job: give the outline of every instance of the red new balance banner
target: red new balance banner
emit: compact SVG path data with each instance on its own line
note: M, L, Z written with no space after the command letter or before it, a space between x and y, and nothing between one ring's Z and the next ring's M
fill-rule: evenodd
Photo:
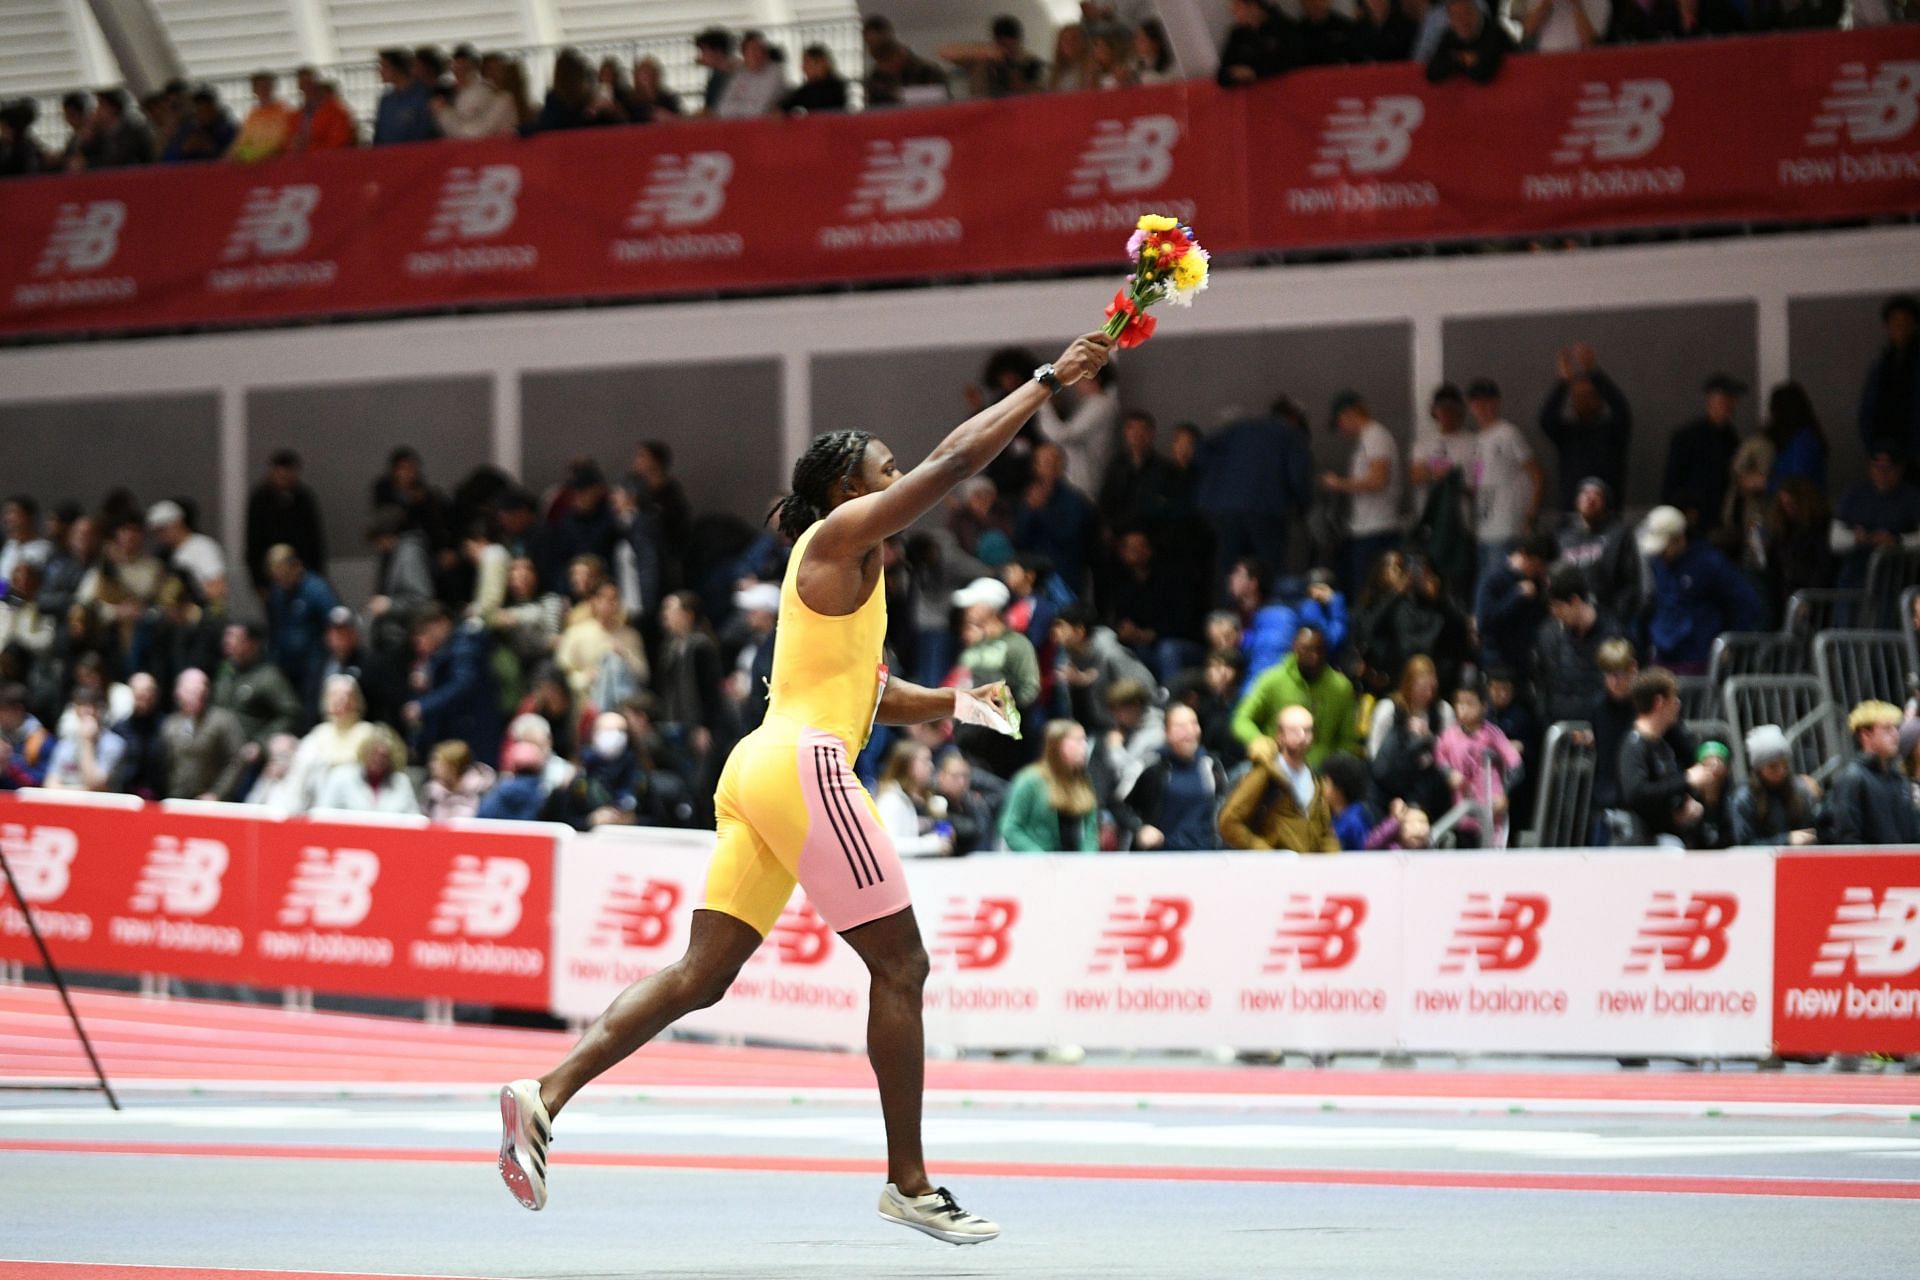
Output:
M1857 216L1920 209L1920 29L1882 28L1872 32L1761 38L1511 59L1494 85L1428 85L1417 66L1307 72L1236 94L1203 83L862 116L591 130L518 141L413 146L291 159L256 167L205 165L8 182L0 191L0 331L115 329L583 297L621 297L1119 262L1122 234L1145 208L1188 216L1214 251L1555 231L1632 224Z
M128 973L156 972L197 979L395 997L440 998L538 1009L548 1004L554 840L550 836L467 829L414 829L173 814L154 807L134 812L49 804L13 804L0 811L0 843L58 961L72 969ZM0 893L0 957L38 964L18 903Z
M1920 852L1795 851L1778 857L1775 962L1775 1036L1780 1052L1920 1054Z

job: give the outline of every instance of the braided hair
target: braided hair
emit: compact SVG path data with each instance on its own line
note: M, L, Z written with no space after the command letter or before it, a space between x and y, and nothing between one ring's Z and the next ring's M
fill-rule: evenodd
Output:
M777 502L769 515L778 517L778 530L785 538L796 539L809 527L823 518L831 508L834 487L859 470L873 436L866 431L844 430L821 435L813 439L794 467L791 479L791 492Z

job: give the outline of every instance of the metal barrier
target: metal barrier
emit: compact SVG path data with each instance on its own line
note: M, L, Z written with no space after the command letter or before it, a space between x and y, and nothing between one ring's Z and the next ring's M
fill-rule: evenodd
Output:
M1727 632L1716 638L1711 651L1708 680L1717 688L1723 689L1727 680L1741 676L1772 676L1807 675L1812 673L1811 658L1806 638L1781 630L1777 632Z
M1681 704L1681 718L1687 721L1710 719L1717 715L1719 710L1716 684L1709 676L1684 676L1676 678L1677 691Z
M1829 629L1852 627L1867 610L1868 596L1864 590L1856 588L1808 588L1794 593L1789 599L1783 626L1784 631L1804 638Z
M1834 630L1814 637L1813 650L1816 672L1832 703L1837 731L1844 742L1847 731L1845 721L1851 709L1864 700L1877 699L1901 707L1907 699L1908 669L1905 638L1894 632L1871 630Z
M1555 723L1547 732L1539 763L1539 788L1535 798L1535 824L1520 843L1530 848L1579 848L1591 845L1592 799L1596 756L1590 724L1572 721Z
M1875 550L1868 563L1866 593L1868 603L1867 614L1858 625L1875 628L1910 629L1912 613L1909 593L1920 586L1920 551L1896 545ZM1897 616L1893 612L1897 604L1900 610Z
M1816 676L1736 676L1727 681L1722 691L1727 720L1735 732L1730 746L1737 772L1746 777L1745 736L1756 727L1768 724L1780 726L1788 740L1794 771L1824 780L1844 761L1843 738L1837 731L1825 684Z

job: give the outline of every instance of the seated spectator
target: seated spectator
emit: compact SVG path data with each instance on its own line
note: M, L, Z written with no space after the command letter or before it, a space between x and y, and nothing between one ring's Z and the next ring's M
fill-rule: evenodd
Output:
M1045 554L1067 589L1077 594L1085 590L1088 568L1097 545L1098 515L1089 497L1065 477L1066 454L1059 444L1047 441L1033 450L1031 477L1015 522L1013 542L1018 551Z
M37 787L43 784L55 744L55 738L28 709L28 695L25 687L17 683L0 683L0 790L14 790L24 787Z
M897 39L890 21L882 15L869 14L862 23L862 36L869 68L864 81L866 110L944 100L947 96L947 75L937 66L920 58Z
M360 145L359 125L340 98L334 82L321 79L312 69L303 67L296 74L302 104L295 119L289 150L297 154L355 147Z
M1624 492L1633 414L1625 396L1599 364L1593 346L1583 342L1558 352L1556 359L1557 382L1540 409L1539 424L1542 432L1554 445L1559 454L1560 504L1563 509L1575 509L1577 489L1589 477L1599 478L1614 496ZM1466 0L1453 0L1446 9L1450 19L1455 9ZM1488 19L1488 27L1497 28L1498 24Z
M1687 842L1688 849L1707 850L1730 848L1732 843L1730 807L1732 789L1729 783L1731 751L1725 743L1715 740L1707 740L1700 743L1694 760L1707 771L1697 793L1703 809L1703 818Z
M415 56L404 48L388 48L378 53L378 73L386 88L377 105L372 141L375 146L431 140L441 135L433 110L434 86L417 74Z
M801 60L802 83L783 97L779 103L780 110L790 115L845 112L848 108L847 81L837 71L831 53L825 45L815 43L804 47Z
M1831 586L1840 576L1832 548L1833 521L1830 507L1823 491L1807 478L1797 477L1783 484L1765 506L1762 522L1757 531L1761 552L1758 565L1749 568L1749 574L1766 594L1770 620L1784 620L1789 599L1803 589ZM1748 546L1756 540L1750 532Z
M1637 617L1645 593L1641 560L1627 525L1615 514L1613 489L1603 480L1591 475L1580 481L1575 492L1574 505L1556 537L1560 554L1556 565L1582 569L1595 604L1605 615L1623 622Z
M1713 642L1722 632L1757 630L1762 618L1759 598L1744 576L1714 546L1688 537L1685 517L1675 507L1656 507L1642 524L1636 539L1641 553L1651 561L1653 585L1648 631L1654 659L1680 674L1699 674L1706 670Z
M1297 629L1291 655L1251 685L1236 710L1233 723L1234 733L1251 751L1255 744L1277 727L1283 708L1302 705L1311 712L1314 737L1307 750L1307 763L1317 768L1331 752L1362 753L1363 745L1355 717L1355 693L1348 677L1328 665L1324 632L1306 623Z
M268 553L282 544L295 553L308 570L319 575L325 572L325 538L318 497L301 479L302 462L297 451L279 448L270 457L266 477L253 488L248 497L244 548L249 580L256 593L265 599L273 586Z
M744 735L763 723L768 704L773 660L775 652L780 589L777 583L757 583L735 593L734 602L739 615L733 643L737 643L728 684L728 694L739 706L740 730ZM942 670L940 679L925 683L936 688L947 673Z
M1103 733L1113 726L1108 708L1110 690L1121 681L1132 681L1149 690L1159 687L1151 671L1128 652L1109 627L1097 626L1092 608L1081 602L1063 609L1053 622L1052 637L1058 661L1055 677L1056 693L1066 702L1068 718L1079 720L1095 732Z
M1169 680L1202 653L1199 645L1180 634L1194 610L1187 598L1187 585L1156 563L1153 541L1143 528L1122 530L1117 540L1114 570L1107 586L1106 619L1120 641L1162 680Z
M1634 681L1630 695L1636 719L1621 746L1618 762L1619 790L1622 805L1633 817L1635 843L1682 847L1697 836L1707 813L1698 795L1709 782L1710 767L1700 762L1683 768L1681 762L1695 753L1677 751L1670 736L1680 719L1680 701L1673 674L1658 667L1642 672ZM1916 824L1915 836L1920 839L1920 824Z
M1376 722L1382 725L1378 748L1370 758L1374 797L1382 802L1401 800L1434 813L1443 813L1451 806L1452 794L1447 773L1437 759L1437 744L1440 727L1452 722L1452 711L1445 702L1437 702L1437 683L1432 662L1418 656L1408 662L1399 693L1379 705L1384 709Z
M64 731L51 749L42 785L48 788L97 792L108 792L126 750L125 740L107 727L104 701L97 692L82 690L75 694L71 707L72 727Z
M1352 19L1332 9L1331 0L1300 0L1301 15L1294 25L1293 38L1298 66L1307 67L1343 65L1354 60L1354 36Z
M1225 800L1218 817L1219 832L1226 847L1233 849L1288 850L1301 853L1333 853L1341 848L1333 830L1330 805L1308 757L1316 736L1313 713L1303 706L1289 706L1280 712L1273 749L1259 755Z
M1024 48L1024 27L1016 17L1003 14L992 19L990 43L956 44L942 48L940 58L968 71L973 97L999 98L1039 91L1046 87L1047 65Z
M0 580L10 581L15 568L22 560L44 569L54 552L54 545L41 535L39 528L40 505L30 494L16 494L7 498L0 512L0 524L4 530L4 543L0 543Z
M160 798L167 788L167 768L162 731L167 716L161 702L159 684L150 673L140 672L129 677L128 686L132 700L132 710L112 727L127 745L110 789L150 800Z
M1135 851L1205 851L1220 846L1214 816L1226 792L1226 773L1220 762L1202 747L1200 721L1192 708L1177 702L1165 713L1164 744L1123 790L1113 815Z
M995 579L980 579L954 596L954 604L963 611L961 627L962 650L954 666L966 673L966 683L974 687L1004 682L1023 718L1029 716L1037 705L1041 690L1041 677L1035 650L1027 637L1007 626L997 606L1008 598L1005 586ZM955 730L955 744L998 774L1008 776L1030 757L1018 740L1007 738L981 726L960 725Z
M169 500L155 503L146 513L146 525L170 570L186 579L200 600L224 599L227 574L226 554L214 539L192 529L180 504Z
M1366 754L1369 759L1378 759L1397 723L1419 722L1421 733L1436 736L1454 723L1453 709L1441 698L1435 663L1424 655L1414 655L1403 667L1398 687L1393 696L1376 702L1368 724Z
M1578 52L1593 48L1604 42L1610 18L1610 5L1607 0L1524 0L1510 11L1510 16L1521 24L1521 47L1540 53Z
M1770 393L1764 431L1775 452L1768 473L1768 491L1775 491L1793 478L1807 478L1824 492L1827 484L1828 446L1810 397L1800 383L1789 382L1776 385ZM1916 396L1916 405L1920 405L1920 396Z
M1860 586L1866 582L1868 562L1875 550L1897 547L1920 550L1920 488L1906 480L1901 460L1889 449L1881 447L1870 455L1867 480L1847 490L1835 506L1830 541L1832 553L1841 560L1840 586Z
M238 719L231 712L210 703L211 682L202 670L190 669L179 673L174 690L174 710L161 729L167 768L165 798L223 800L233 795L247 764L242 752L248 741ZM4 697L0 697L0 716L4 716Z
M702 617L697 595L684 590L669 596L661 608L662 645L655 689L661 699L661 720L669 740L684 750L690 760L703 761L711 754L716 738L724 738L730 730L731 705L724 696L724 671L716 642Z
M538 820L547 795L542 778L549 757L537 744L523 741L510 744L502 758L502 775L497 784L481 800L476 815L479 819L530 821Z
M644 645L638 632L625 621L617 585L603 581L590 600L590 616L568 626L555 652L555 663L567 677L577 699L600 708L615 708L646 681L648 673Z
M209 161L224 157L233 145L237 130L232 117L221 104L216 92L210 86L203 86L192 92L189 108L177 124L164 149L161 159L168 163Z
M1381 814L1367 799L1371 789L1369 768L1356 757L1340 754L1329 757L1323 766L1321 780L1322 792L1326 799L1334 832L1343 851L1367 849L1369 837L1382 820Z
M1448 24L1426 66L1428 81L1439 83L1462 76L1479 84L1489 84L1497 75L1505 57L1513 48L1513 41L1500 21L1491 17L1482 9L1478 0L1446 0Z
M261 770L245 796L245 803L269 809L282 816L288 816L304 812L309 806L312 798L295 772L296 760L301 740L290 734L277 734L268 740Z
M1269 571L1263 562L1253 557L1242 557L1234 561L1226 580L1227 594L1236 612L1240 635L1238 643L1247 660L1246 665L1250 678L1256 679L1287 657L1300 621L1298 613L1289 606L1270 597Z
M0 650L17 647L31 659L50 654L57 636L56 619L41 608L40 599L44 570L24 558L16 566L6 584L8 590L0 596Z
M29 97L8 102L0 102L0 178L36 174L52 169L53 162L32 131L38 116L38 107Z
M1441 733L1435 749L1436 764L1447 772L1455 802L1469 802L1487 807L1494 820L1494 829L1487 839L1477 818L1464 818L1454 829L1492 848L1507 848L1509 841L1509 781L1521 767L1521 752L1499 727L1487 719L1484 693L1477 685L1462 685L1454 694L1455 722Z
M778 106L786 91L783 67L774 59L774 50L765 36L756 30L742 34L739 46L740 63L729 77L713 113L720 118L749 118L768 114Z
M1747 393L1746 385L1723 372L1710 378L1704 386L1705 406L1703 415L1674 430L1670 437L1661 501L1682 510L1691 528L1704 537L1720 525L1734 471L1734 460L1742 444L1733 418L1741 398Z
M681 825L683 820L676 811L683 789L673 785L677 780L662 781L641 746L637 743L626 715L619 710L601 712L595 719L588 743L581 757L581 772L606 799L599 812L588 812L589 826L634 824L656 826Z
M242 163L255 163L276 157L289 149L298 119L297 109L277 99L277 76L263 71L252 75L250 83L255 102L226 153L227 158Z
M1287 20L1266 0L1231 0L1232 24L1220 56L1217 81L1224 87L1242 87L1282 73L1290 68L1291 37Z
M295 690L306 689L312 681L315 669L325 661L325 634L331 614L341 605L330 584L316 573L311 572L291 547L280 543L267 552L266 564L273 583L267 604L272 649L275 663Z
M458 629L444 607L429 603L420 609L413 627L413 643L417 662L411 684L415 696L402 709L403 718L415 735L416 749L428 755L442 740L466 741L483 764L496 758L501 713L496 685L487 657L485 633L472 623Z
M990 791L985 784L993 775L976 774L966 757L958 751L950 750L941 757L934 776L934 793L929 799L929 811L950 830L951 854L961 856L991 847L995 839L994 815L1000 801L1005 799L1005 784L993 778L994 788Z
M431 754L428 764L428 779L422 791L422 812L433 822L442 823L476 817L483 798L498 781L493 770L474 761L470 749L460 741L448 741L438 745Z
M233 624L226 627L223 640L223 661L213 683L213 704L234 714L240 724L248 746L242 753L250 766L261 759L267 740L275 734L296 733L303 727L305 717L301 701L282 672L264 659L262 629L256 624Z
M633 80L627 112L634 123L645 123L681 117L685 114L685 108L679 95L666 86L662 67L657 58L646 56L635 60L633 67Z
M462 44L454 50L451 61L454 88L450 97L434 97L432 105L437 124L443 136L456 139L510 136L518 131L520 122L513 101L487 81L480 73L479 57L472 45Z
M570 759L572 738L571 717L566 717L566 732L564 738L557 733L554 720L538 712L529 711L518 714L509 722L501 758L517 743L530 743L538 749L542 761L541 778L543 797L571 782L579 771Z
M390 814L418 814L420 809L411 779L405 771L405 748L395 733L384 726L377 726L362 744L356 764L335 768L322 780L315 802L315 809Z
M1898 707L1871 699L1856 706L1848 716L1848 725L1857 752L1834 779L1831 797L1816 822L1821 844L1892 846L1920 843L1920 813L1907 779L1896 768L1902 715Z
M1602 613L1593 598L1584 575L1579 569L1564 565L1554 570L1548 582L1547 599L1551 618L1539 628L1534 648L1532 668L1547 722L1592 721L1605 695L1604 681L1596 663L1600 646L1625 634L1618 622Z
M366 709L361 687L353 675L343 672L328 677L323 687L321 702L322 720L300 741L290 770L299 800L296 812L313 806L322 782L333 770L358 762L361 747L376 728L363 717Z
M1424 15L1426 0L1417 0L1405 5L1401 0L1360 0L1355 9L1350 47L1352 62L1396 62L1410 59L1419 30L1419 23L1409 12L1409 7Z
M1000 835L1009 852L1095 852L1099 846L1099 826L1094 789L1088 774L1088 746L1086 730L1072 720L1055 720L1047 725L1041 759L1021 771L1013 780L999 824Z
M1688 39L1737 33L1746 29L1746 19L1730 0L1652 0L1648 4L1635 3L1614 5L1609 23L1607 42L1615 44L1677 39Z
M888 753L873 796L882 824L891 838L900 843L916 843L933 830L934 820L929 808L934 771L931 752L926 746L910 739L903 739L894 743Z
M351 676L357 683L369 719L385 723L397 723L400 714L404 678L391 657L375 651L362 639L358 622L351 609L339 605L329 613L323 639L324 653L314 667L310 682L303 694L303 707L309 720L325 718L325 685L337 675Z
M1509 666L1524 677L1530 672L1535 644L1542 624L1547 621L1547 568L1557 556L1558 548L1550 535L1530 535L1519 542L1506 557L1504 565L1493 568L1482 581L1476 601L1476 613L1485 664Z
M1244 684L1245 658L1238 649L1216 650L1208 655L1198 673L1187 673L1181 677L1179 699L1193 708L1201 723L1202 745L1228 768L1236 767L1245 757L1245 747L1234 730L1234 718Z
M1157 756L1165 744L1164 717L1147 685L1125 679L1114 683L1107 692L1107 715L1110 725L1088 763L1102 807L1110 809L1116 797L1125 794L1139 774Z

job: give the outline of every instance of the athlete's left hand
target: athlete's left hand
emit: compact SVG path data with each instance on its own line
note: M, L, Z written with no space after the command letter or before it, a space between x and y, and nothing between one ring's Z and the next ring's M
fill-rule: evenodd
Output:
M986 702L1005 716L1012 708L1012 700L1009 688L1005 681L998 681L990 684L969 689L965 691L972 696Z

